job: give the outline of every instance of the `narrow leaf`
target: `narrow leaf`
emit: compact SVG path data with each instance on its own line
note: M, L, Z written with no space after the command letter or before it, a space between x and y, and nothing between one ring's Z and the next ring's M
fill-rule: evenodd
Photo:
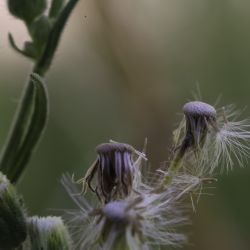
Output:
M15 157L17 153L20 148L26 133L28 127L30 122L30 118L34 108L33 102L34 103L35 94L34 88L35 86L28 81L18 106L17 111L14 118L10 132L5 144L1 153L0 164L0 171L1 171L8 176L12 169L15 164Z
M15 158L15 164L14 169L11 173L10 178L13 182L16 182L20 176L23 170L27 164L44 130L47 121L48 113L48 98L47 89L45 84L43 80L38 74L32 73L30 77L32 84L34 85L35 93L34 109L31 118L29 126L27 132L20 148Z
M35 58L34 55L33 55L30 53L26 52L26 51L19 48L18 47L16 44L14 39L11 33L8 34L8 39L10 44L12 48L13 49L17 52L23 56L33 59Z
M46 124L47 119L48 107L48 99L47 90L42 78L38 74L32 73L26 89L25 94L22 99L20 107L16 118L14 123L15 125L12 130L6 146L2 154L0 165L0 170L4 172L7 175L11 182L17 182L21 174L29 160L32 153L43 131Z

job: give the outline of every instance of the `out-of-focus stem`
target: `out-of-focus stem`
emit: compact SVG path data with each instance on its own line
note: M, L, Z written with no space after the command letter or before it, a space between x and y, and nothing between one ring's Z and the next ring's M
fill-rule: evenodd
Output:
M185 140L184 141L180 147L176 152L173 159L170 163L167 174L164 177L162 181L158 187L153 191L157 193L160 192L166 188L166 187L172 183L173 178L175 175L179 170L182 164L182 161L186 151L187 147Z
M34 107L34 87L33 83L31 79L29 79L24 89L19 105L10 130L9 135L6 142L1 154L0 165L0 170L6 174L9 178L11 182L17 182L29 160L31 150L22 150L23 145L27 145L30 147L34 148L38 141L45 124L39 131L33 128L29 128L30 120L30 115ZM52 29L49 35L44 51L41 56L37 61L34 67L33 72L39 74L40 76L44 76L48 70L50 66L55 53L62 34L62 32L69 17L72 11L79 0L69 0L64 8L61 12ZM35 140L31 143L25 142L25 136L30 132L26 129L33 129L38 134L31 137ZM20 170L16 172L16 162L20 157L19 152L26 152L26 155L20 156L26 160L19 166ZM13 172L17 173L19 174L13 174ZM30 137L26 138L30 140Z

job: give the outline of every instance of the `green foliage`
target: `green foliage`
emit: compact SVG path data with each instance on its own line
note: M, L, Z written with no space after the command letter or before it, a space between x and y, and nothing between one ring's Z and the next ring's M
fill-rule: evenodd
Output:
M0 161L0 170L4 172L12 182L17 182L29 160L40 137L46 124L48 109L48 99L46 87L43 79L39 75L43 76L49 68L55 53L64 28L68 19L78 0L69 0L63 9L63 1L53 1L50 10L50 17L54 18L58 15L52 27L51 21L47 16L43 15L36 19L34 18L42 14L45 10L46 5L43 1L36 2L28 1L24 1L22 5L17 1L8 1L9 8L14 16L19 17L24 20L33 41L26 41L23 50L18 48L12 35L9 33L9 41L12 48L19 53L27 57L32 58L36 62L32 73L29 79L20 102L14 122L7 141L3 150ZM25 12L29 7L33 17L23 18Z
M16 192L14 187L0 171L0 233L0 249L7 249L17 247L24 241L27 235L26 217L26 213L23 204L22 199Z
M48 98L47 93L46 86L43 81L43 79L36 74L32 73L28 82L27 88L24 93L18 114L19 114L16 118L15 125L13 128L12 132L1 158L0 165L0 170L7 174L11 182L16 182L20 176L29 158L35 147L46 124L48 109Z
M30 244L30 249L33 250L41 249L48 250L69 250L70 248L70 238L67 230L63 223L62 219L59 217L39 217L35 216L30 218L29 217L28 224L29 238Z

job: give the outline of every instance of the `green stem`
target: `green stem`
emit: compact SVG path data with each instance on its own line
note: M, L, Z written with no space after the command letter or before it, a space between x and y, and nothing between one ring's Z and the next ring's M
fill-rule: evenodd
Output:
M45 47L43 55L40 58L34 68L34 72L35 72L41 75L44 75L45 73L49 68L51 64L53 58L56 51L56 49L60 40L62 32L71 13L78 2L80 0L70 0L66 5L59 16L52 29L49 35L47 43Z
M175 175L179 170L182 165L182 161L184 156L186 152L187 146L185 142L185 140L183 143L177 151L173 159L170 164L169 168L168 169L168 174L166 175L165 176L160 184L156 189L154 192L158 193L163 191L166 187L167 186L171 184Z
M11 182L17 182L29 160L34 147L37 143L45 126L46 122L45 114L47 114L46 110L41 111L42 107L36 108L36 104L40 100L36 100L36 96L33 81L35 79L29 79L25 87L15 116L6 142L1 153L0 164L0 171L4 172L7 175ZM65 25L72 11L79 0L69 0L57 19L50 33L44 50L34 67L33 72L38 74L44 76L49 69L61 37ZM35 126L41 124L37 127Z

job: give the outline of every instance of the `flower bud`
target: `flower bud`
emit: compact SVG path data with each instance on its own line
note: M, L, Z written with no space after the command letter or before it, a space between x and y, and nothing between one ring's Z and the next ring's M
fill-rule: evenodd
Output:
M31 36L33 40L34 46L39 50L41 50L46 43L48 38L49 33L51 29L51 24L49 20L46 16L41 16L30 25L29 30Z
M27 234L26 221L26 216L24 207L21 198L17 194L14 187L10 183L5 176L0 173L0 249L10 249L18 247L25 239Z
M30 242L31 249L40 249L53 250L57 249L64 250L69 250L70 248L70 238L67 230L63 223L62 219L59 217L39 217L35 216L28 219L28 227Z
M46 0L8 0L8 7L11 14L16 17L24 21L28 24L35 20L34 19L40 15L45 11L47 3Z
M28 57L29 55L29 57L34 59L38 57L38 52L33 43L34 42L26 41L25 41L23 50Z

